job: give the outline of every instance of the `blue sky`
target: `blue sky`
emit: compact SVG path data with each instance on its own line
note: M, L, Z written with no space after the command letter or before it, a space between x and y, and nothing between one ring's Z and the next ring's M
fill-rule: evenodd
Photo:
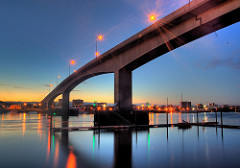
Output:
M104 34L104 40L100 42L98 46L100 53L105 52L121 42L145 28L151 24L147 20L147 15L152 12L157 13L159 19L177 9L188 2L188 0L175 1L153 0L149 1L143 0L116 0L112 1L108 0L67 0L4 0L0 2L0 75L0 100L9 101L40 101L50 91L46 84L53 84L55 88L57 81L57 76L60 75L59 83L68 76L69 61L72 59L76 60L76 65L71 67L71 71L79 68L94 58L96 36L99 34ZM147 101L156 104L165 104L168 96L170 104L178 104L182 93L184 100L192 101L193 104L215 102L219 104L240 104L240 22L199 39L160 57L152 61L133 71L133 103L143 103ZM86 101L91 101L95 100L113 103L113 74L107 74L90 79L76 87L71 94L71 99L76 98L80 98Z

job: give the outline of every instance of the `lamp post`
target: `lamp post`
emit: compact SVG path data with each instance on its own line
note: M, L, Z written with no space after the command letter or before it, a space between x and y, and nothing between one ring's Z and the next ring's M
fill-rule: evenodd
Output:
M96 58L101 54L98 52L97 46L97 42L103 40L103 35L99 34L97 37L96 42L96 50L95 54Z
M58 75L57 78L57 86L58 84L58 79L62 76Z
M70 67L71 65L75 65L76 63L76 61L74 60L70 60L69 67L69 77L70 75Z
M53 87L53 84L49 84L49 94L50 92L50 88Z

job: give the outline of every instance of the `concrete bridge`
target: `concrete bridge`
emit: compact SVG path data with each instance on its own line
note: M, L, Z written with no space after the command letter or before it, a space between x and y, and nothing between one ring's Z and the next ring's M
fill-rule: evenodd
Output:
M43 99L41 103L51 109L53 101L56 97L62 94L63 96L63 110L66 114L69 109L69 93L79 84L85 80L98 75L109 73L114 73L114 101L117 105L118 110L121 111L130 110L132 105L132 71L146 63L162 55L183 45L208 34L223 28L239 21L240 19L240 0L194 0L165 17L159 20L150 26L114 47L97 58L91 61L79 69L64 80L51 92Z

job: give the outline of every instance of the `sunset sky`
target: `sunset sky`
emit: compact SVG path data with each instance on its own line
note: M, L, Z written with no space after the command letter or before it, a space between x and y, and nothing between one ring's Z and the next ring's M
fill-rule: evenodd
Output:
M48 85L53 84L51 90L59 83L69 75L69 61L73 59L77 63L70 68L72 72L95 58L95 46L97 35L102 33L104 38L98 44L100 55L153 23L148 20L148 14L155 13L159 19L174 11L188 2L188 0L113 0L2 0L0 6L0 101L41 101L49 92ZM192 101L193 104L214 102L218 104L240 104L240 22L189 43L154 60L133 71L133 103L144 103L148 101L154 104L166 104L167 96L170 104L179 104L183 92L183 100ZM79 98L87 102L93 101L113 103L114 99L114 79L113 73L92 78L80 84L72 91L70 100Z

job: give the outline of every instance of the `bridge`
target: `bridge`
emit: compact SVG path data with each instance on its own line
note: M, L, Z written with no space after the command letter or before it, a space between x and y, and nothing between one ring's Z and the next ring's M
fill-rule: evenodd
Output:
M64 80L41 101L42 105L51 109L54 99L58 96L62 94L63 100L63 112L67 114L69 107L69 95L72 90L83 81L98 75L110 73L114 73L114 103L116 104L118 112L119 111L131 110L132 104L132 71L146 63L158 57L183 45L206 35L240 21L240 0L192 0L192 1L148 27L124 41L90 62L80 68Z

